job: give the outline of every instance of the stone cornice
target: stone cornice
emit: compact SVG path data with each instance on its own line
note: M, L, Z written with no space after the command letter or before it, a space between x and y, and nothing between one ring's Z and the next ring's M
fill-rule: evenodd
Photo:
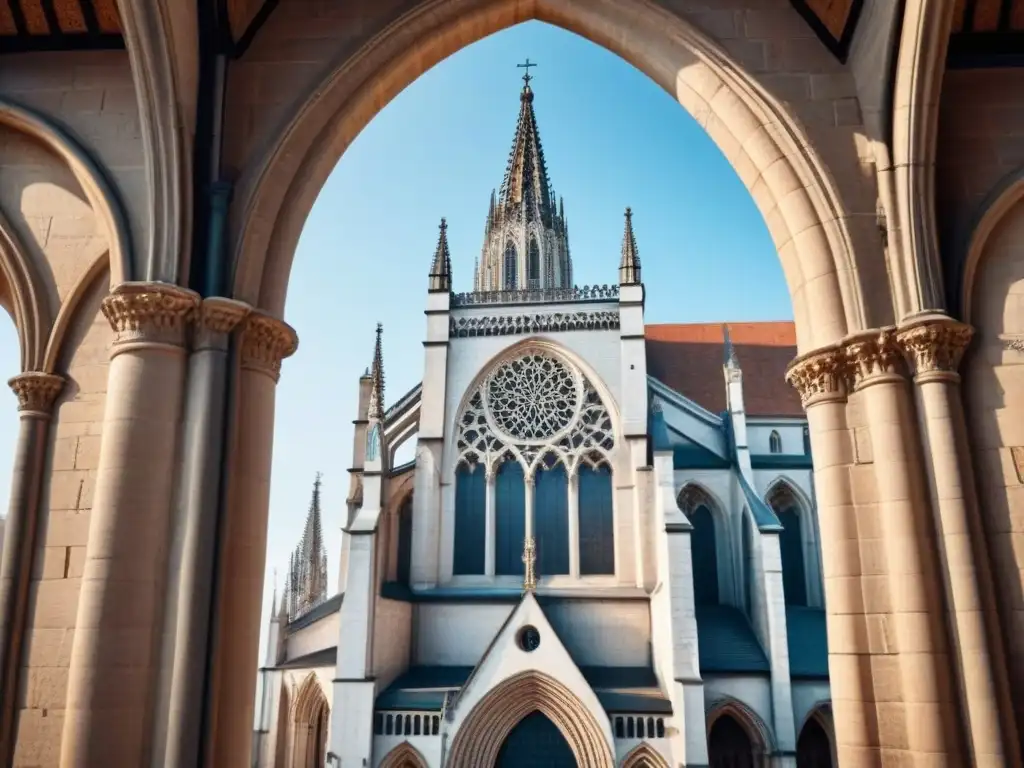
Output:
M897 340L914 372L915 380L920 381L927 378L942 378L958 380L959 376L957 372L964 352L972 339L974 331L972 327L944 316L935 316L925 318L900 328L897 332Z
M804 409L818 403L826 402L845 401L847 394L847 379L849 362L843 350L837 346L818 350L797 358L790 364L785 375L786 381L798 391Z
M242 330L242 342L241 351L243 368L259 371L271 376L275 381L279 378L282 360L294 354L298 345L298 339L295 330L285 322L259 311L254 311L245 318Z
M849 365L849 373L855 389L881 381L891 379L902 375L903 352L897 342L895 327L869 330L850 337L843 342L843 349Z
M65 383L64 377L57 375L39 372L26 372L11 378L8 383L18 399L18 408L19 412L37 415L50 416L53 406Z
M167 344L182 347L185 342L185 329L200 305L199 295L194 292L175 285L150 282L130 282L117 285L101 304L101 309L116 334L115 345L134 342Z

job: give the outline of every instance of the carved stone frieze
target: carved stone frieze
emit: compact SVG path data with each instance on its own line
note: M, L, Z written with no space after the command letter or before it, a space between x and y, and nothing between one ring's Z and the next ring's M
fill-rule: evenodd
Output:
M485 336L518 335L545 332L557 332L583 330L617 330L620 325L619 312L612 310L523 314L519 315L461 317L450 319L450 336L459 338Z
M786 373L786 381L798 391L804 408L816 403L846 399L849 362L841 347L823 349L798 358L791 363Z
M558 288L479 291L452 294L452 307L459 307L492 304L510 304L601 301L610 301L617 300L619 296L619 285L594 285L592 286L574 286L570 288Z
M64 386L65 380L62 376L39 372L26 372L18 375L10 379L8 383L18 399L18 408L20 412L28 412L49 415L57 397Z
M169 284L146 282L131 282L118 285L102 302L101 309L116 334L115 344L134 342L154 342L184 346L186 329L201 303L198 294L185 288Z
M973 329L968 325L946 318L936 318L925 320L901 329L897 333L898 342L917 376L933 373L955 374L963 355L973 336Z
M254 311L245 318L242 334L242 367L263 372L271 376L276 381L279 377L282 360L294 354L298 345L298 339L295 330L283 321L260 312Z
M849 365L849 372L855 386L860 386L884 376L899 375L903 361L903 353L897 341L895 328L884 328L870 331L853 337L845 342L844 349Z

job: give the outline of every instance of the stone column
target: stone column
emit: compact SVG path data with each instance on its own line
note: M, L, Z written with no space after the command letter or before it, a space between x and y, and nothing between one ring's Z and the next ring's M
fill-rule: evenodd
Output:
M902 367L903 355L896 342L895 329L889 328L858 334L844 342L855 386L863 400L872 449L878 520L878 541L860 541L861 572L866 576L880 571L887 574L887 609L869 617L865 640L871 657L871 669L883 756L900 752L928 754L930 759L964 765L960 712L954 690L955 674L945 631L940 570L934 553L935 539L923 479L914 409Z
M569 574L576 578L580 578L580 526L578 484L578 471L573 471L569 476L567 485L568 491L568 530L569 552Z
M199 302L197 294L179 287L161 283L127 283L117 286L101 306L116 335L112 346L101 447L71 656L60 766L140 766L148 764L157 680L169 526L174 492L185 369L185 332Z
M485 562L484 573L492 578L495 574L495 527L496 521L495 516L496 502L495 473L493 465L487 465L485 471Z
M830 679L841 682L832 692L837 751L845 766L876 765L880 739L872 674L872 660L867 639L869 621L878 620L874 615L884 608L877 596L880 591L874 585L880 577L862 575L861 542L873 545L870 509L863 513L854 505L851 472L854 463L852 438L847 421L847 361L840 347L829 347L793 360L786 374L787 381L798 390L806 413L814 463L814 482L821 541L821 550L828 629Z
M996 673L1006 669L997 618L992 579L978 507L957 371L963 353L971 339L974 330L945 316L930 316L901 327L897 338L913 369L918 421L924 444L924 455L940 562L944 579L947 617L959 692L966 728L967 747L974 765L1019 765L1020 756L1005 677Z
M169 578L162 653L162 685L154 741L154 763L170 767L199 765L202 707L210 634L210 615L213 593L215 543L217 539L217 514L222 498L223 462L225 434L225 403L227 395L229 336L249 312L249 306L223 297L204 298L196 321L187 377L180 486L170 547Z
M39 508L49 437L49 426L53 405L64 384L62 376L29 371L13 378L8 382L18 399L20 422L2 556L0 563L0 765L7 765L13 757L15 714L29 591L36 542Z
M281 361L295 352L298 339L293 329L282 321L255 310L243 322L238 339L238 364L236 383L231 394L233 402L226 467L228 478L225 508L220 530L213 633L211 647L212 661L208 693L207 745L204 764L213 768L250 765L258 650L265 565L276 385L280 375Z

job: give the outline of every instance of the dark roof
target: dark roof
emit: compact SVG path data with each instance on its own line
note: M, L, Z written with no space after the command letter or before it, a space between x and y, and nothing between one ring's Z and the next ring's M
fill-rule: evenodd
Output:
M580 667L581 672L608 712L629 712L634 713L671 714L671 705L659 688L656 676L650 667L590 667ZM414 666L397 679L377 698L376 709L384 710L440 711L446 692L459 690L468 680L474 668L461 666Z
M716 415L727 409L725 384L722 370L725 354L722 324L657 324L645 326L648 374ZM750 323L727 323L740 368L747 374L744 379L745 408L748 415L800 417L804 415L797 392L784 379L786 368L797 355L795 327L792 322L754 322Z
M737 608L730 606L696 606L700 673L765 673L770 671L768 659L745 615Z
M338 593L305 613L298 616L287 625L287 631L292 632L306 628L321 619L338 611L343 599L343 593Z
M0 5L0 53L13 52L94 49L123 49L124 43L116 0L79 0L75 2L41 3L36 0L8 0Z
M332 667L336 665L337 657L337 646L332 646L292 659L286 661L276 667L278 669L303 668L328 667Z
M786 610L790 674L792 678L808 678L825 679L829 678L826 617L825 610L798 606L787 606Z

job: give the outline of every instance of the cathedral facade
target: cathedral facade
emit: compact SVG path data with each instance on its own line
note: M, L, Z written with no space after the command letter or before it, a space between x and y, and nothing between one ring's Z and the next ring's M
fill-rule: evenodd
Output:
M317 476L303 537L290 563L285 592L272 612L252 756L258 768L445 766L794 766L823 768L835 765L822 573L808 428L798 395L783 380L796 346L793 324L646 325L645 291L631 210L626 210L617 284L586 288L573 285L567 219L548 177L527 75L513 145L501 188L492 194L472 292L455 294L444 220L428 277L423 382L390 404L385 400L382 330L379 325L372 363L361 380L337 592L328 586ZM396 466L396 451L415 437L415 461Z

